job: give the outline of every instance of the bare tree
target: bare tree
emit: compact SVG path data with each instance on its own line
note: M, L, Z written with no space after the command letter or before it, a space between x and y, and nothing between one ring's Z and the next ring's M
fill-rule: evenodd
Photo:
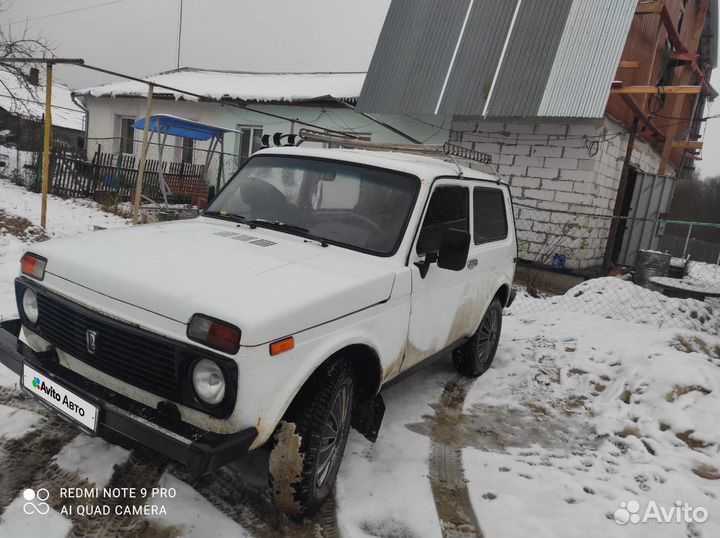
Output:
M0 57L54 57L52 44L39 35L30 34L27 24L22 25L21 31L16 31L11 24L0 25ZM27 117L37 119L28 106L27 98L28 94L31 100L38 101L37 89L29 80L27 76L30 66L22 63L0 63L0 70L13 76L0 78L0 86L13 100L14 112ZM8 11L8 4L4 0L0 0L0 14ZM24 94L24 97L17 94ZM18 89L23 89L19 93Z

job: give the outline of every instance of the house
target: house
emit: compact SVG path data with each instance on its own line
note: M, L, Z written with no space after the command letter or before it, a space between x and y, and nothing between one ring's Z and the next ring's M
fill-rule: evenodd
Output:
M9 157L9 162L5 162L5 169L22 169L26 166L33 167L34 156L42 149L43 137L43 123L45 107L45 86L39 82L39 70L31 69L26 81L18 80L15 73L0 69L0 147L0 152ZM71 90L63 84L53 83L52 106L53 143L57 147L81 150L84 146L85 124L85 112L72 98Z
M638 246L655 246L662 231L655 223L634 228L635 219L620 223L611 216L658 218L668 209L673 179L689 171L700 154L703 111L716 94L709 83L710 70L717 65L718 0L528 0L489 1L392 0L358 103L359 112L415 116L435 115L438 128L447 124L443 118L452 117L450 129L443 131L449 140L491 154L501 176L508 181L514 194L521 258L548 263L560 258L570 268L593 268L612 261L631 264Z
M265 73L210 70L186 67L149 76L145 80L191 93L195 95L154 87L152 111L158 114L168 114L233 130L224 137L225 167L234 169L261 146L262 134L296 133L308 123L316 129L365 135L374 141L407 142L402 136L354 110L365 76L362 72ZM100 147L106 152L138 154L142 133L132 128L134 122L145 115L148 85L137 81L119 81L74 92L88 110L88 157ZM448 136L434 124L445 121L450 125L450 118L443 120L433 116L430 121L423 116L412 118L402 115L377 114L376 119L388 121L396 128L424 141L444 142ZM207 144L194 145L192 140L169 138L166 143L170 148L170 159L180 162L203 163ZM223 99L224 103L204 99Z

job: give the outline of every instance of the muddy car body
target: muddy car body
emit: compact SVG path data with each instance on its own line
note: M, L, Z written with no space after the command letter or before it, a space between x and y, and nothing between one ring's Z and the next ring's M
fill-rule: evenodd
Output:
M438 160L401 154L348 150L277 148L258 152L220 192L207 211L196 219L89 233L80 237L38 244L24 257L16 291L20 321L6 323L0 334L0 359L20 375L23 388L92 434L114 431L145 444L181 462L197 473L206 473L276 439L283 423L289 425L303 459L292 484L296 511L307 514L319 506L334 481L350 423L367 436L374 439L382 413L379 391L399 376L451 351L459 371L479 376L492 362L500 329L500 310L512 300L511 285L515 268L516 242L509 188L493 176ZM62 403L66 393L83 409L84 417ZM52 384L61 401L46 392Z

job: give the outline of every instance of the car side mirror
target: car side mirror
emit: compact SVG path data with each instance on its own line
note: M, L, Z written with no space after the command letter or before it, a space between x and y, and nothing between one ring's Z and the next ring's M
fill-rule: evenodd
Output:
M441 240L437 261L438 267L455 271L459 271L465 268L468 258L470 242L470 236L469 232L455 229L446 229Z

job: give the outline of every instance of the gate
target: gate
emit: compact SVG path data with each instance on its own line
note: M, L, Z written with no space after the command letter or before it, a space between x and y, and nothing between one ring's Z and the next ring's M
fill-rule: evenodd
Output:
M662 218L669 208L676 178L638 172L635 181L620 252L618 262L622 265L632 266L635 262L638 250L658 250L664 231L664 223L645 219L657 219Z

